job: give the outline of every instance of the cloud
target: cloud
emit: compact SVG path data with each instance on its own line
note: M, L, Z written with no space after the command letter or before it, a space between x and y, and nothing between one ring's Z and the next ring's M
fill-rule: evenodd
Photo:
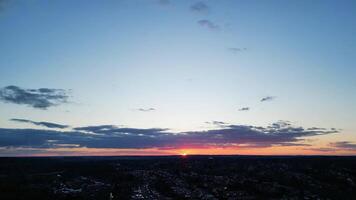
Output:
M89 136L85 136L85 134L72 132L64 132L51 130L33 129L10 129L0 128L0 147L14 148L15 147L39 148L54 148L58 144L76 144L73 142L89 140Z
M270 101L274 100L276 97L272 96L267 96L265 97L260 100L261 102Z
M267 127L269 128L273 128L278 129L283 127L287 127L291 126L291 122L286 120L280 120L276 122L271 124L271 125ZM313 130L312 130L308 129L306 130L313 131ZM318 131L316 130L314 130L314 131ZM324 130L326 130L325 128Z
M105 130L112 130L116 128L117 128L117 126L111 125L100 125L96 126L92 126L78 127L74 128L74 130L80 131L93 132L91 133L95 132L99 132Z
M251 109L248 107L243 107L238 110L240 111L249 111Z
M66 103L69 96L67 95L65 90L61 89L51 89L47 88L33 89L25 89L15 86L7 86L0 89L0 101L8 103L21 104L25 105L30 106L37 109L42 109L44 110L50 107L59 105L63 103Z
M239 53L240 52L247 51L247 48L242 48L230 47L232 48L228 48L228 50L234 53Z
M203 27L204 27L208 28L212 30L216 30L220 29L220 26L216 24L211 21L206 19L201 19L203 20L199 20L197 23Z
M112 128L104 128L100 127L91 132L95 126L90 127L83 127L70 131L58 131L35 129L10 129L0 128L0 147L9 147L45 148L60 148L64 145L68 148L80 147L95 148L149 148L155 146L161 146L166 143L164 141L164 131L167 129L155 129L119 128L112 126ZM89 132L93 134L88 134Z
M33 124L39 126L43 126L49 128L57 128L62 129L70 127L67 125L63 125L55 123L47 122L38 122L30 120L24 119L20 119L14 118L9 120L11 121L23 123L28 123Z
M209 6L204 3L205 2L200 1L198 2L197 2L192 5L191 5L190 9L195 12L201 13L208 12L210 10Z
M188 132L187 136L190 142L193 141L205 141L205 143L209 143L219 145L245 146L264 147L268 147L277 145L282 146L292 146L305 145L299 142L304 141L303 137L315 136L333 133L337 133L337 131L328 130L322 131L312 131L305 129L301 127L295 127L283 122L278 122L266 127L253 126L241 125L229 125L222 129L204 131L192 132Z
M356 143L348 141L340 141L338 142L331 142L325 147L307 148L305 148L305 150L309 150L323 152L331 152L348 151L356 151ZM309 128L309 130L325 130L327 129L321 128ZM340 129L338 130L334 128L333 128L329 130L334 130L338 131L342 129Z
M154 135L162 132L167 131L168 131L168 129L156 128L143 129L137 128L121 128L114 125L100 125L98 126L94 126L78 127L73 129L73 130L80 131L84 131L96 134L109 136L107 135L135 135L144 136L142 135L149 136L156 136Z
M325 130L325 128L313 127L309 128L307 129L309 130Z
M216 121L216 124L225 125L218 128L220 129L215 129L203 131L194 131L174 133L164 128L151 128L147 129L137 128L124 128L111 125L106 125L79 127L74 128L70 131L61 131L34 129L16 129L0 128L0 147L13 148L58 148L62 147L71 148L83 147L90 148L114 148L123 149L132 148L136 149L155 148L167 149L172 148L188 147L192 148L213 147L228 147L251 148L261 148L275 146L309 146L305 143L305 137L324 135L339 132L335 130L310 130L300 127L295 127L283 122L278 122L266 127L242 125L229 125Z
M328 144L332 147L342 150L347 150L356 151L356 143L354 143L347 141L342 141L338 142L335 142Z
M337 150L335 148L321 147L319 148L306 148L303 150L309 150L323 152L334 152Z
M157 109L153 108L139 108L136 110L143 112L147 112L154 111Z
M206 122L204 123L209 124L217 126L223 126L228 125L228 123L220 121L209 121L211 122Z

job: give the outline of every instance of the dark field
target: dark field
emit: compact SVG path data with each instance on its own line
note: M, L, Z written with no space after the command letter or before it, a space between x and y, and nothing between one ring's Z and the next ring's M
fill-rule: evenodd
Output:
M347 200L356 199L356 157L295 157L229 156L189 156L185 158L181 157L66 157L44 158L0 158L0 200L17 199L113 199L232 199L334 199Z

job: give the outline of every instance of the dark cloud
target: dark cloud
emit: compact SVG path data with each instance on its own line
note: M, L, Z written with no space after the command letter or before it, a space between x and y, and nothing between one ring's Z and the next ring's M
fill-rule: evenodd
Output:
M335 142L328 144L332 147L342 150L347 150L356 151L356 143L354 143L347 141L342 141L338 142Z
M69 96L67 94L65 90L59 89L42 88L38 89L25 89L15 86L8 86L0 89L0 101L8 103L21 104L33 107L33 108L44 109L64 103L66 103Z
M67 125L63 125L55 123L47 122L38 122L30 120L24 119L20 119L14 118L9 120L11 121L23 123L28 123L33 124L39 126L43 126L49 128L57 128L62 129L70 127Z
M0 128L0 147L16 147L39 148L57 148L64 147L70 148L77 147L100 148L143 148L158 147L169 143L169 141L165 142L164 133L164 129L147 129L125 128L112 128L98 129L90 134L84 131L79 131L79 129L84 130L94 130L93 127L82 127L77 130L63 132L59 131L32 129L8 129ZM174 135L170 133L169 135Z
M0 147L18 147L41 148L53 148L57 146L55 145L62 144L76 144L76 142L81 141L81 142L88 141L91 139L89 135L87 137L85 134L77 132L64 132L51 130L33 129L10 129L0 128Z
M105 130L111 130L117 128L117 126L111 125L101 125L97 126L93 126L77 127L73 129L79 131L93 132L97 132Z
M217 126L223 126L228 125L228 123L220 121L209 121L204 123Z
M296 127L282 123L278 122L266 127L251 126L241 125L227 125L225 129L212 130L196 132L187 132L188 141L205 141L206 143L221 144L228 145L226 144L239 145L248 145L258 147L267 147L275 145L286 146L293 146L304 145L298 142L304 141L303 137L307 137L312 136L328 134L332 133L336 133L337 131L328 130L324 131L310 131L301 127Z
M269 128L275 128L279 129L279 128L291 126L291 122L289 121L284 120L280 120L276 122L271 124L271 125L267 127ZM309 129L308 129L306 130L313 131Z
M309 150L323 152L331 152L348 151L356 151L356 143L355 143L348 141L341 141L337 142L333 142L329 143L327 147L306 148L305 149L305 150ZM324 128L310 128L308 129L317 130L327 130ZM329 129L332 130L336 131L336 129Z
M202 26L205 27L206 27L212 30L216 30L220 29L220 26L216 24L209 20L205 19L201 20L200 19L197 23Z
M123 128L111 125L91 126L74 128L70 131L61 131L30 129L12 129L0 128L0 147L53 148L65 147L70 148L78 147L97 148L138 148L142 149L147 148L178 148L182 146L187 147L224 147L259 148L275 146L309 146L303 143L306 137L337 133L337 131L329 130L310 130L299 127L292 126L287 123L278 122L269 126L265 127L241 125L229 125L216 121L215 124L222 125L217 129L202 131L195 131L174 133L169 131L169 129L155 128L146 129L134 128Z
M265 97L260 100L261 102L270 101L274 100L276 97L272 96L267 96Z
M335 148L321 147L319 148L306 148L303 150L309 150L323 152L334 152L337 150Z
M238 110L240 111L249 111L251 109L248 107L243 107Z
M234 53L239 53L240 52L247 51L247 48L241 48L231 47L233 48L228 48L228 50Z
M154 111L157 109L153 108L139 108L136 110L143 112L147 112Z
M309 130L327 130L325 128L313 127L309 128L307 129ZM332 128L332 130L333 130L333 129Z
M190 9L195 12L203 13L205 12L209 12L210 9L208 5L201 1L197 2L192 5L191 5Z
M83 131L92 133L97 134L109 136L107 135L138 135L143 136L141 135L149 136L153 136L158 133L166 131L168 131L168 129L154 128L147 129L129 128L125 128L119 127L112 125L101 125L97 126L93 126L79 127L72 129L78 131Z

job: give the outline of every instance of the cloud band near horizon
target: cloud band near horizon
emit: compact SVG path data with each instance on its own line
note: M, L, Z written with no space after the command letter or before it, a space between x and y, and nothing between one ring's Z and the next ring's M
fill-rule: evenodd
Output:
M187 148L228 147L251 148L262 148L276 146L309 146L305 141L306 137L338 133L339 131L335 129L311 129L292 126L288 123L281 121L266 127L245 125L229 125L221 126L215 129L200 131L192 131L175 133L163 128L151 128L147 129L135 128L126 128L108 125L76 127L68 131L64 131L37 129L20 129L0 128L0 147L11 148L27 148L50 149L63 147L72 148L80 147L95 148L140 149L152 148L165 149L179 148L183 147Z

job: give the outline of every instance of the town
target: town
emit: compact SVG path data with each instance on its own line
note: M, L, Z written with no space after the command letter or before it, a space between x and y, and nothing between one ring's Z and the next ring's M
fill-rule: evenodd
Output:
M56 199L60 200L69 199L132 199L136 200L143 199L157 200L194 199L215 200L224 199L228 200L279 199L356 199L356 157L284 156L166 156L146 157L61 157L27 158L0 158L0 187L1 199Z

